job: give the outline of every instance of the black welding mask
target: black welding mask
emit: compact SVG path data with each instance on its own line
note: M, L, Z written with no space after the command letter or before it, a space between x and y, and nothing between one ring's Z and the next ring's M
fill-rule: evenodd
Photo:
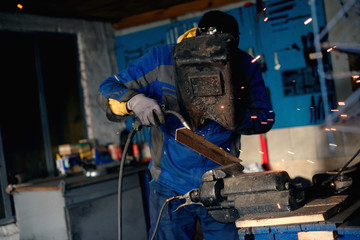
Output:
M227 129L234 130L238 124L239 120L239 111L241 100L237 91L241 83L235 81L239 79L236 72L237 52L238 39L235 39L239 34L233 34L228 31L222 31L215 23L211 23L213 27L200 25L200 19L198 31L195 37L183 39L179 44L173 46L172 50L175 70L176 89L177 93L178 101L182 114L189 124L193 131L202 126L208 120L212 120L218 123Z

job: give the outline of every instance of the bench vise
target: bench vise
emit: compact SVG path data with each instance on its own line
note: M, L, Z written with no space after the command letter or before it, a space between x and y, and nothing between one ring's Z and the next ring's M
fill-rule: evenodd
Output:
M269 171L243 174L243 166L239 163L235 163L211 170L203 174L201 186L197 189L193 189L181 197L187 200L185 203L179 206L177 210L182 207L191 204L199 204L204 206L207 210L210 216L219 222L226 223L231 223L245 216L260 214L266 214L290 211L299 207L304 197L301 191L298 190L291 184L289 174L285 171Z

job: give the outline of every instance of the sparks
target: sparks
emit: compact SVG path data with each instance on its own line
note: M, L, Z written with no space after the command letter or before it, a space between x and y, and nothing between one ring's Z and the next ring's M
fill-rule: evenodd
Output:
M331 109L331 112L338 112L340 110L336 109Z
M337 147L337 145L332 143L330 143L329 146Z
M278 203L277 202L277 206L280 210L281 209L281 205Z
M23 5L19 4L17 4L17 8L22 9L23 9Z
M261 122L261 124L265 125L269 123L266 122Z
M353 75L352 77L354 80L359 78L360 76L358 75Z
M304 23L304 25L305 25L309 24L312 20L312 18L308 18Z
M251 62L253 63L257 61L259 58L260 60L261 55L257 55Z
M345 118L347 118L348 115L346 114L341 114L340 117Z
M294 155L296 153L289 151L288 152L288 153Z
M264 22L267 22L268 21L268 17L265 17L264 20Z
M328 47L327 52L331 52L333 49L334 48L329 48Z
M312 164L314 164L314 162L310 160L305 160L308 162Z
M264 154L264 152L260 151L259 152L260 154Z
M222 106L219 108L223 109L226 107Z
M339 107L340 106L344 106L345 104L345 102L338 102Z
M251 119L257 119L257 117L258 116L255 115L251 116Z

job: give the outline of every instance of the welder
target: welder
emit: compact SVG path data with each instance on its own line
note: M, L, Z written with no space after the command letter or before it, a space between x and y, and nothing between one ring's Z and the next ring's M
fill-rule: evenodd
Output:
M235 17L220 11L209 11L202 16L196 29L191 29L179 38L178 43L155 48L125 69L103 81L99 88L98 101L106 113L107 118L112 121L119 121L127 119L134 115L140 120L142 125L150 128L150 140L151 160L149 167L151 175L149 203L150 211L150 228L149 237L153 233L156 221L161 207L168 198L185 194L192 189L199 188L202 175L209 170L219 167L220 165L201 155L175 140L175 130L184 126L176 116L164 114L163 108L178 112L190 122L192 130L223 149L226 149L235 156L239 156L240 144L240 135L245 134L258 134L268 132L273 125L275 116L264 83L260 67L256 62L252 63L252 57L237 47L239 43L239 27ZM231 82L231 93L235 95L229 99L234 99L235 112L217 112L224 116L234 114L230 125L219 118L205 118L201 116L192 116L193 112L186 107L192 104L191 98L184 98L179 88L185 84L179 79L174 66L174 47L187 39L198 38L208 35L216 36L218 34L230 34L235 47L232 51L234 61L231 65L236 76ZM217 222L209 216L205 208L199 205L191 205L178 211L173 211L182 203L179 201L171 201L163 213L157 230L156 239L193 239L196 232L196 223L200 222L203 233L204 239L238 239L237 230L234 223L226 224ZM192 92L199 92L204 85L200 83L192 86ZM206 109L202 115L206 116ZM192 78L198 80L202 78Z

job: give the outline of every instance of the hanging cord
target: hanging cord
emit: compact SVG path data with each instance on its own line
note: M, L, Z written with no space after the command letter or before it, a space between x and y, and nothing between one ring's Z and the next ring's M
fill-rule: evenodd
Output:
M125 144L123 153L120 165L119 173L118 186L118 239L121 240L122 238L122 188L122 184L123 174L124 162L125 162L129 147L132 139L136 133L137 132L141 130L142 126L139 120L136 119L133 124L132 128L129 134L128 135L127 140Z
M173 197L171 197L167 199L166 200L162 206L159 213L155 227L151 239L152 240L155 238L158 226L164 209L168 202L173 201L171 200L179 199L179 197L177 196ZM183 117L182 115L175 111L171 110L166 110L164 106L162 106L162 108L166 115L167 114L172 114L176 116L181 122L185 128L190 129L191 129L189 125Z
M343 166L337 174L330 178L328 182L329 182L333 183L335 179L339 177L340 175L347 167L360 153L360 148L351 159Z
M132 128L129 134L126 142L124 148L119 170L118 189L118 240L122 240L122 186L123 170L128 150L130 144L132 139L136 133L136 132L140 131L142 127L141 122L137 119L135 119L134 124L133 122ZM184 126L185 128L190 129L189 125L186 121L178 112L171 110L167 110L166 111L165 106L161 105L162 109L165 114L172 114L176 116L181 122ZM160 219L163 210L167 203L172 200L177 199L177 197L173 197L166 200L161 209L155 229L153 235L151 239L155 237L156 232Z
M166 111L165 106L161 105L163 106L161 106L163 110L166 115L171 114L175 115L181 122L185 128L190 129L191 129L189 124L186 121L182 115L175 111L171 110L167 110Z
M154 239L156 235L157 230L162 214L164 209L167 204L167 203L171 201L180 198L178 197L171 197L167 199L166 200L162 206L159 213L156 224L154 230L153 234L152 235L151 240L155 240Z

